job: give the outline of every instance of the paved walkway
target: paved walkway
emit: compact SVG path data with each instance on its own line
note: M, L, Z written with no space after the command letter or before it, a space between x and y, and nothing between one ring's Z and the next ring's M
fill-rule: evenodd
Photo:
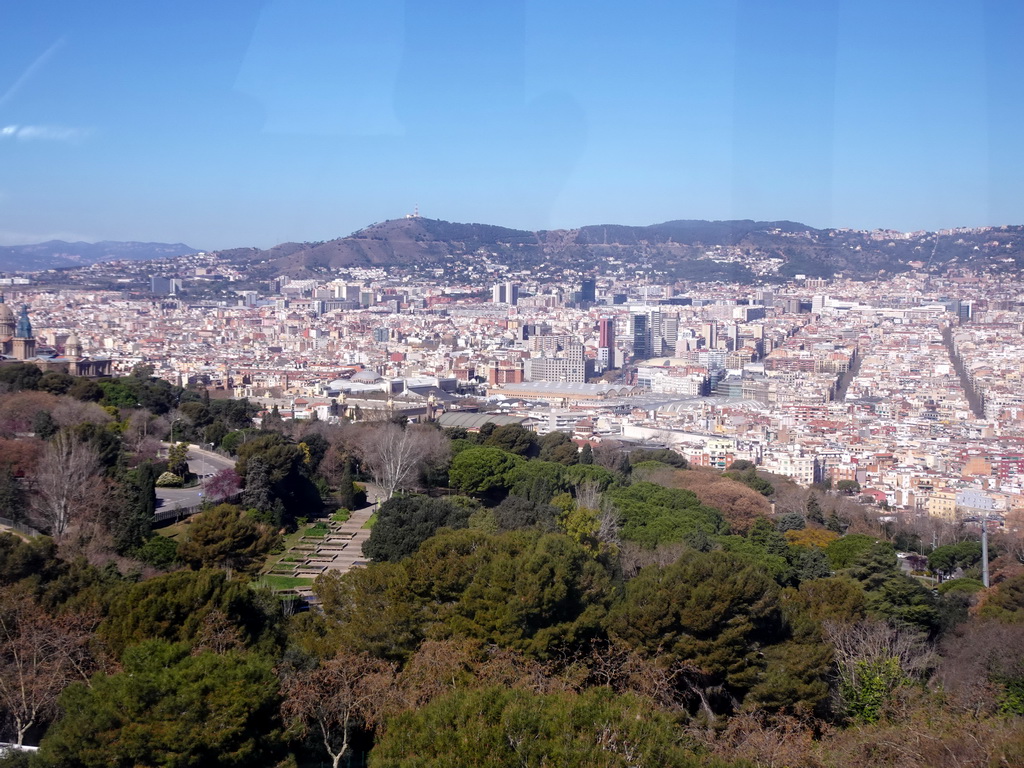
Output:
M294 573L298 576L314 576L329 572L335 572L342 575L353 569L364 565L368 562L361 550L371 531L363 526L376 511L378 507L379 491L375 486L367 485L367 491L369 503L366 507L352 512L348 520L343 523L329 523L330 531L326 536L313 540L304 540L300 546L309 548L306 566L297 566ZM316 604L317 600L311 586L295 588L296 593L312 605ZM300 551L293 547L292 554Z
M371 531L362 527L376 510L375 504L352 513L348 521L337 526L327 538L344 541L347 545L336 557L334 561L327 566L328 570L346 573L353 567L364 564L365 560L362 553L362 545L369 537Z

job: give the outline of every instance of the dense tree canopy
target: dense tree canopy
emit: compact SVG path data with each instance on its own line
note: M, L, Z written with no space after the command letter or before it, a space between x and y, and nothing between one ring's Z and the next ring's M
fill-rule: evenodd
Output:
M848 568L855 563L857 559L870 550L877 540L872 537L862 534L849 534L828 544L825 550L834 569Z
M357 627L360 634L373 641L351 644L386 658L402 657L421 637L460 636L476 638L541 656L598 633L614 590L609 574L580 546L566 536L535 531L518 531L496 535L468 529L443 533L426 541L413 555L397 564L383 563L322 584L319 590L327 615L338 623L340 632L347 636ZM408 604L410 594L416 597L416 604Z
M544 695L496 688L456 693L395 719L372 755L371 765L399 768L434 765L470 765L482 768L505 768L512 765L540 768L544 766L589 766L595 768L625 768L638 765L680 768L715 767L724 764L697 757L668 715L651 711L645 702L634 697L613 695L610 691L598 689L579 695L565 693Z
M967 569L981 562L982 554L981 542L968 541L956 544L952 544L939 547L932 551L928 557L928 565L931 570L946 576L950 576L959 569Z
M229 504L220 504L196 515L191 519L187 536L178 548L177 557L194 569L217 568L247 572L258 569L267 553L279 543L279 536L265 524L258 522L248 515L239 507Z
M449 472L449 476L452 487L469 494L479 496L504 492L510 486L509 473L523 461L519 457L500 448L487 446L469 448L457 454L452 460Z
M513 454L524 457L536 455L539 449L535 433L518 424L509 424L495 427L490 424L484 426L494 428L480 430L481 445L498 448Z
M99 633L114 653L119 654L131 645L151 639L197 642L214 613L226 616L246 642L273 641L269 617L255 592L244 582L229 579L225 571L218 570L176 572L125 587L113 599Z
M393 497L381 505L377 513L378 517L370 536L363 548L364 554L376 561L399 560L412 554L425 541L443 527L452 528L464 528L476 505L464 497L460 500L446 499L434 499L418 496Z
M665 488L649 482L638 482L628 487L612 491L609 496L621 520L623 536L648 546L682 540L685 535L697 531L710 535L725 533L727 526L722 517L716 510L702 506L693 492Z
M667 450L625 452L608 440L580 453L566 434L537 435L517 425L446 434L430 425L301 423L270 417L267 432L252 427L253 405L154 382L144 366L128 379L104 384L10 366L0 388L0 507L9 518L28 503L38 519L44 481L69 491L97 490L69 506L61 538L0 536L0 737L43 742L37 765L311 765L330 762L387 765L487 764L604 765L805 765L809 767L979 765L964 743L993 764L1017 765L1024 696L1018 649L1024 609L1019 543L1009 532L991 538L993 588L977 582L980 545L961 542L965 532L906 518L886 519L849 498L811 492L739 462L727 472L685 466L683 456ZM365 441L382 433L423 436L436 461L420 462L380 507L360 564L343 575L330 569L314 581L313 610L300 610L309 579L340 547L317 548L320 537L354 514L366 519L364 484L379 498L383 485ZM208 498L236 500L156 530L154 479L168 467L160 442L173 426L176 440L214 442L239 454L239 475L228 469L203 489ZM69 486L58 448L83 446L92 469ZM930 553L933 573L962 577L936 586L923 574ZM908 567L893 547L922 553ZM423 489L424 496L402 496L399 487ZM52 704L63 689L63 715ZM288 552L274 548L286 532Z
M64 715L51 729L39 754L41 764L62 768L132 768L143 765L183 768L200 765L246 766L271 764L283 749L278 711L278 688L270 660L238 650L221 654L206 652L191 656L187 645L151 640L126 651L121 672L111 675L97 674L88 685L78 683L67 688L60 702Z
M704 688L710 696L715 685L722 685L727 693L737 697L754 685L764 670L763 649L786 638L777 585L762 570L740 558L722 552L692 553L666 568L649 567L628 583L624 601L614 608L609 624L610 631L628 644L642 649L646 654L693 665L697 674L706 678Z

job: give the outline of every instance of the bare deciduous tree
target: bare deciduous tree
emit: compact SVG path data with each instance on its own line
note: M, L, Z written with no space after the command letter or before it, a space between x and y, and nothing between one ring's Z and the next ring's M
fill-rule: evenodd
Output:
M359 449L366 467L382 490L384 500L390 499L396 491L410 489L416 486L419 473L423 468L442 464L448 457L448 442L441 433L432 428L412 425L404 428L391 422L364 427Z
M724 729L719 732L709 729L693 729L694 735L713 753L729 761L742 760L758 768L781 768L794 765L817 766L821 764L815 757L814 721L780 713L744 712L731 718Z
M96 403L80 401L70 398L62 398L58 404L53 408L52 415L57 425L62 428L71 428L78 424L85 422L96 424L107 424L113 420L112 415Z
M300 670L286 676L282 682L283 705L282 714L301 734L316 733L336 768L348 752L353 731L358 727L374 728L380 723L385 705L394 686L396 672L394 666L366 655L341 651L336 657L311 670Z
M644 568L648 566L666 567L677 561L689 548L684 542L678 542L662 543L652 549L631 541L622 541L619 545L621 566L626 579L635 577Z
M618 440L606 439L593 449L594 464L614 472L618 468L623 446Z
M131 410L121 409L121 414L126 425L122 432L122 439L127 447L134 451L150 439L157 439L154 430L154 417L147 409L137 409Z
M577 506L588 509L599 510L601 507L601 492L599 483L593 481L589 481L578 484L575 488L575 493Z
M222 654L232 650L244 650L245 644L238 626L220 609L213 609L204 621L196 638L192 651L192 655L198 655L207 651Z
M336 487L340 484L346 468L349 462L349 458L343 447L336 443L332 443L329 447L321 461L318 471L332 486Z
M60 431L45 448L34 474L34 488L33 503L35 513L49 528L55 539L60 540L74 516L90 512L102 498L102 480L100 476L101 467L97 451L94 447L77 439L65 431Z
M869 619L857 622L824 621L823 626L826 638L833 647L840 697L848 708L853 700L860 700L860 705L865 712L881 706L880 696L888 696L888 691L878 691L879 686L897 685L901 679L923 680L936 665L937 657L923 633L894 626L884 621Z
M33 422L39 411L51 413L59 402L58 398L48 393L37 391L22 391L10 394L0 401L0 433L14 437L17 433L33 431Z
M871 661L884 658L896 658L901 668L908 676L920 677L934 666L936 658L922 633L892 626L888 622L869 619L853 623L830 621L823 622L826 636L834 648L836 662L840 669L853 668L858 661Z
M0 705L10 720L17 744L21 745L26 734L31 728L55 716L58 696L68 684L76 680L87 681L95 666L88 644L93 630L98 623L98 616L79 614L55 617L48 614L28 595L12 587L0 589Z
M939 686L950 698L952 702L975 713L997 711L1004 682L1024 678L1024 625L1010 624L992 620L974 620L961 625L943 640L943 655L932 683Z

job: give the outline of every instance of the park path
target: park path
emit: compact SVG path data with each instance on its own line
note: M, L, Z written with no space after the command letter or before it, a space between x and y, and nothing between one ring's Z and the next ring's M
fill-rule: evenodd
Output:
M370 505L352 513L348 521L332 527L328 540L332 538L346 542L346 546L326 568L330 571L335 571L344 574L356 566L365 564L366 560L362 552L362 546L369 537L371 531L363 526L377 509L376 503Z
M337 525L336 531L342 539L348 539L348 545L339 555L334 562L328 565L328 570L333 570L343 574L349 571L353 567L367 562L362 553L362 546L369 537L370 529L362 527L377 510L383 497L382 489L372 483L363 483L367 496L367 506L352 512L348 521Z
M342 575L354 568L364 566L369 560L363 556L362 548L371 533L370 529L363 527L370 518L377 510L382 496L379 488L372 484L365 484L368 505L352 512L348 520L342 523L330 523L330 532L323 540L322 544L329 548L343 545L342 550L333 552L333 560L324 564L326 572L335 572ZM297 588L296 592L312 606L318 602L311 586Z

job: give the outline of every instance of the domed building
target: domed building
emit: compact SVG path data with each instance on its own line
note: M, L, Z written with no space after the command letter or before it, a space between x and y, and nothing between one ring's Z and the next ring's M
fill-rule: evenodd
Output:
M72 331L65 341L64 345L65 351L65 356L69 358L78 358L82 357L82 346L76 334Z
M92 378L107 377L111 375L112 363L111 358L87 356L81 343L74 331L68 337L65 343L65 354L61 356L36 356L36 344L27 305L23 305L17 319L10 307L0 294L0 353L3 357L2 362L31 362L44 371L60 371L72 375Z
M5 302L4 297L0 294L0 352L5 356L23 360L35 355L34 340L32 336L31 324L27 316L27 307L22 308L23 318L16 318L10 306ZM32 342L28 347L22 342L32 338Z
M36 343L32 329L31 322L28 316L28 306L23 304L16 324L14 336L12 342L13 352L13 356L20 360L28 360L35 357L35 349Z
M73 330L64 343L64 357L53 358L52 362L66 364L66 372L75 376L82 376L94 378L111 376L111 359L104 357L94 357L85 355L83 346L76 334Z
M13 339L16 328L16 320L14 314L9 305L5 303L3 295L0 293L0 343L5 345Z

